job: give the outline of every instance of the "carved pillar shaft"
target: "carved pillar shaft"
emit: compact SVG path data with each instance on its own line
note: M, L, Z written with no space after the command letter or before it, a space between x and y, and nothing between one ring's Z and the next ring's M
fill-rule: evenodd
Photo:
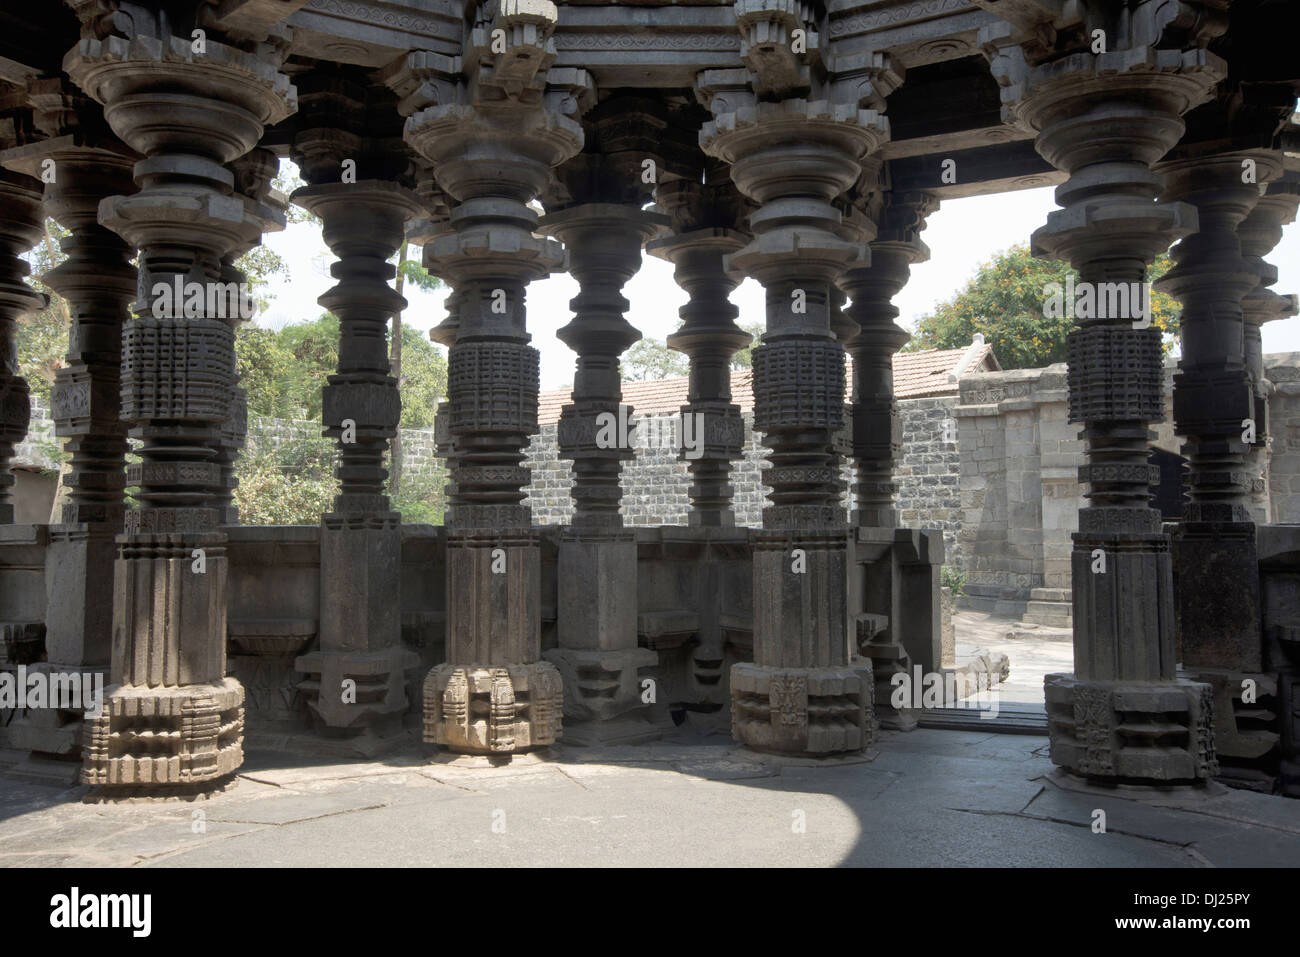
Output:
M632 597L637 591L637 548L633 532L624 529L620 512L622 463L635 458L633 410L622 403L618 357L641 336L623 317L629 305L621 290L639 268L643 244L663 227L664 217L640 210L639 204L580 203L546 214L544 231L566 243L569 270L581 288L570 304L575 316L556 335L578 354L572 401L563 408L557 431L560 456L573 460L573 515L560 540L557 559L557 635L560 647L544 654L565 681L566 739L572 743L626 742L657 736L636 712L644 709L636 669L658 663L657 654L637 646L637 609Z
M247 213L261 226L257 241L228 252L222 259L222 277L231 298L227 316L233 330L252 318L255 310L246 276L234 263L259 244L263 233L283 229L284 197L277 192L273 198L271 184L278 170L278 157L270 150L258 147L231 163L235 178L235 192L243 199ZM220 488L215 500L221 525L238 524L240 518L232 496L239 481L235 478L235 466L247 437L247 393L239 384L238 370L231 385L232 402L222 427L217 460L221 474Z
M914 664L927 673L941 670L938 576L943 557L941 536L933 531L899 528L894 499L897 488L894 471L902 450L902 424L894 394L893 357L910 336L894 323L900 312L891 301L907 282L911 265L928 257L928 250L918 237L926 216L939 205L931 194L898 194L886 193L869 266L858 265L845 271L839 286L853 298L847 313L851 328L846 346L853 359L852 406L852 446L856 472L854 513L858 562L854 566L855 606L861 613L856 622L857 648L873 662L877 716L883 728L911 730L917 723L911 708L894 708L897 674L911 679Z
M242 763L243 687L225 674L227 564L215 501L221 489L219 449L234 376L233 334L226 316L221 258L255 241L261 226L233 191L234 177L224 166L254 147L265 128L294 109L293 88L267 61L210 38L199 53L188 38L167 35L83 39L64 64L80 87L105 106L105 117L119 138L146 157L134 166L138 193L103 200L99 220L140 251L139 302L123 333L122 416L142 443L140 464L127 481L139 486L138 507L127 512L116 571L112 681L102 714L88 721L83 780L113 788L149 787L157 791L205 784L230 773Z
M64 478L67 494L61 523L50 525L45 624L45 662L31 667L49 671L108 672L111 655L113 609L105 597L113 593L116 536L123 530L127 431L120 417L121 332L136 290L136 271L129 261L134 252L117 234L99 225L97 215L101 199L134 190L130 172L135 156L112 136L78 131L5 152L4 165L39 175L43 167L51 173L45 186L45 212L71 232L60 244L67 258L41 278L66 300L72 322L66 366L56 372L51 403L56 435L63 437L72 462ZM78 757L83 726L65 715L30 713L26 737L34 751ZM41 104L48 97L64 103L64 81L34 82L31 98ZM84 120L96 106L80 96L75 100Z
M1070 422L1082 422L1086 462L1079 470L1088 503L1080 512L1072 561L1075 641L1075 674L1047 676L1045 684L1053 760L1077 773L1100 778L1157 781L1202 781L1216 773L1208 686L1175 679L1172 582L1168 540L1150 503L1150 487L1159 477L1147 460L1151 421L1163 417L1160 334L1142 319L1142 295L1110 296L1114 309L1083 310L1069 339ZM1150 167L1178 142L1184 128L1181 115L1203 100L1217 78L1218 61L1202 51L1127 50L1098 55L1076 54L1028 72L1016 110L1039 133L1035 144L1044 158L1071 176L1056 192L1061 206L1033 236L1034 256L1070 261L1099 302L1109 289L1140 290L1148 264L1177 237L1195 229L1195 209L1185 204L1155 201L1163 184Z
M635 411L622 404L618 357L641 336L623 317L629 305L620 290L639 269L642 245L663 227L664 218L631 206L602 203L584 203L547 214L543 223L544 231L565 243L569 256L569 270L580 285L579 295L569 303L575 315L556 335L578 354L572 401L563 408L558 428L560 455L573 461L574 483L570 492L575 506L571 524L575 528L622 528L620 475L623 462L634 457L635 451L623 439L622 423Z
M847 108L833 117L820 112L836 108L797 101L752 104L730 95L711 99L715 117L700 133L704 151L730 163L732 180L759 208L749 217L755 240L727 258L728 267L757 279L766 289L766 333L753 354L756 427L771 450L764 481L772 490L761 531L754 534L754 663L732 667L733 736L751 747L802 754L863 749L872 737L872 675L869 662L856 658L847 629L848 531L842 506L836 434L844 423L844 353L832 330L833 286L846 267L869 257L865 244L850 239L832 202L861 176L860 158L885 139L887 127L876 112Z
M748 205L721 168L713 171L713 182L706 184L692 178L670 178L656 188L657 205L671 216L672 232L646 246L649 253L674 264L674 280L688 295L688 302L678 311L683 325L667 339L667 345L689 357L688 403L681 408L684 423L690 421L695 428L695 450L681 449L692 479L690 525L704 527L732 527L736 523L731 503L735 491L729 481L734 462L744 453L745 428L739 407L731 401L731 360L737 351L750 343L750 336L735 324L740 311L728 299L743 277L725 267L726 256L743 248L749 238L734 226L743 219Z
M397 272L389 261L404 239L406 222L423 211L416 195L397 183L379 180L322 183L298 189L291 199L320 218L325 242L337 258L330 273L338 282L317 300L341 321L337 372L330 376L321 396L325 434L338 442L339 462L335 473L341 486L332 512L322 515L320 648L297 659L295 667L308 677L300 684L320 732L348 736L367 753L372 753L381 737L394 729L408 706L403 672L417 663L417 656L401 644L400 578L401 522L384 491L385 457L400 421L401 402L396 379L391 376L387 335L391 317L407 303L390 285Z
M424 740L467 753L510 753L552 743L559 734L563 687L555 666L540 660L540 543L524 500L530 477L522 463L529 436L537 432L538 352L529 346L524 299L526 284L563 266L564 255L557 242L537 236L538 217L529 204L550 182L552 167L576 153L583 144L582 126L559 110L567 96L550 95L543 70L555 56L548 40L559 14L552 3L504 5L474 27L464 63L478 75L473 96L460 81L439 104L416 113L407 120L405 140L430 162L452 206L448 232L435 238L424 253L456 290L456 338L448 356L448 430L454 444L452 480L458 497L447 531L447 664L434 668L425 680ZM493 49L492 31L504 31L506 50Z
M1237 229L1260 199L1260 189L1247 167L1257 165L1258 180L1263 183L1281 174L1280 155L1259 152L1178 159L1158 166L1166 179L1165 198L1195 206L1199 227L1172 251L1176 265L1157 284L1182 302L1182 354L1174 381L1174 421L1190 465L1183 481L1188 502L1172 544L1177 583L1175 617L1180 660L1187 669L1216 668L1255 673L1261 669L1260 600L1256 533L1247 502L1251 478L1244 464L1256 431L1254 395L1247 358L1243 298L1259 284L1259 271L1243 257Z
M900 242L878 241L871 244L871 267L847 271L840 286L853 298L848 313L858 329L846 345L853 360L852 402L853 406L853 455L857 471L854 489L855 525L888 528L897 527L895 466L902 450L902 428L893 386L893 356L911 337L894 322L900 312L891 301L906 283L911 265L924 256L924 247Z
M1294 294L1281 295L1271 289L1278 279L1278 268L1263 259L1281 241L1284 224L1294 221L1300 201L1300 173L1289 172L1266 186L1266 191L1237 229L1243 255L1258 275L1258 282L1242 301L1245 360L1253 388L1255 441L1247 454L1245 470L1259 491L1254 497L1254 520L1261 525L1272 521L1268 483L1268 448L1271 425L1268 416L1268 397L1271 385L1265 377L1263 366L1262 327L1265 323L1295 315L1300 309L1300 303Z
M23 280L29 272L28 264L19 257L35 245L43 233L40 183L24 174L0 171L0 524L14 523L14 507L9 497L15 480L9 468L15 447L26 436L30 415L30 402L28 384L18 373L16 323L22 315L44 308L47 298L33 290Z

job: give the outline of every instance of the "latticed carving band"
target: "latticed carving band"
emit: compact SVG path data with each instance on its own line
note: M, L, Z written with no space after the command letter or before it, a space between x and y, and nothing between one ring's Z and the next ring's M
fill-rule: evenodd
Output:
M499 431L531 434L538 431L537 420L539 377L539 358L536 349L521 344L473 342L453 345L449 354L449 375L450 429L453 434L480 431Z
M135 318L127 323L123 332L122 418L128 421L171 419L222 423L226 420L232 398L231 385L234 378L234 335L230 326L220 320Z
M775 429L839 429L843 426L845 362L843 348L831 340L784 340L755 348L753 355L756 430L766 432Z
M1072 330L1067 341L1070 423L1127 420L1149 421L1162 419L1164 415L1162 392L1162 363L1160 333L1156 328L1136 329L1126 326L1096 326Z

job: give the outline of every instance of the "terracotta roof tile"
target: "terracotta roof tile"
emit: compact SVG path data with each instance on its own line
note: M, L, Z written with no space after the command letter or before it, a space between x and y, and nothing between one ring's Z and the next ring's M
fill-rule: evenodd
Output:
M949 380L950 373L959 377L969 372L995 370L999 368L990 345L982 344L971 349L971 361L962 365L969 348L898 353L894 358L894 389L897 398L929 397L958 394L958 382ZM675 415L687 401L689 380L685 377L667 379L622 382L623 400L638 415ZM539 396L539 424L546 425L558 422L562 408L571 400L571 389L542 392ZM752 370L740 370L731 373L731 389L734 402L746 413L753 410Z

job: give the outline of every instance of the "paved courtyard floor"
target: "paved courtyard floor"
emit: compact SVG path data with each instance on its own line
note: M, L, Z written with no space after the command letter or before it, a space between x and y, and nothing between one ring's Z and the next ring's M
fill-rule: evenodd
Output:
M1052 673L1068 673L1073 671L1073 647L1070 630L1023 624L1018 619L962 609L953 614L956 665L966 664L980 649L996 656L1003 653L1011 661L1009 678L1000 685L1001 698L1006 701L1043 704L1043 676Z
M415 740L385 759L361 762L253 749L232 787L196 802L86 804L84 788L32 783L20 755L0 753L0 864L8 866L506 866L510 865L753 866L773 865L1258 867L1300 865L1300 802L1214 786L1207 792L1096 791L1060 777L1047 758L1047 740L1034 736L919 729L908 733L885 732L866 760L798 761L747 754L723 736L675 738L631 748L586 749L563 746L495 768L480 758L439 758ZM1105 834L1093 831L1096 810L1105 812Z

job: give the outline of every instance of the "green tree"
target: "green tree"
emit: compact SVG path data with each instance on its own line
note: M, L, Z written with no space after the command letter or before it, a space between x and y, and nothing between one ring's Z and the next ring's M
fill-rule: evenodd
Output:
M765 331L765 325L759 322L740 324L740 328L751 335L751 342L733 355L730 365L731 370L743 370L752 368L752 352L754 348L761 344L761 337Z
M446 396L447 382L447 362L442 350L433 344L424 333L407 324L402 324L404 360L399 384L402 402L401 424L404 429L428 428L433 426L438 404Z
M396 254L396 292L401 296L408 281L418 288L428 291L438 288L442 283L424 269L420 261L423 248L404 241ZM393 317L389 334L390 346L390 372L398 381L399 387L404 389L410 378L404 375L403 354L407 338L402 320L402 311L398 310ZM389 487L391 496L397 497L401 488L403 456L400 428L391 441L390 451ZM403 404L402 423L406 424L407 418L404 400ZM445 373L442 381L445 388ZM432 422L431 412L428 421Z
M1052 318L1045 315L1046 287L1053 282L1064 288L1070 276L1078 283L1078 275L1066 263L1043 261L1030 256L1027 245L1019 245L998 254L980 266L976 274L954 298L937 306L934 313L919 320L913 339L902 351L960 348L969 344L975 333L982 333L1003 367L1009 369L1037 367L1066 360L1066 336L1076 321L1061 314ZM1165 350L1170 349L1179 330L1180 308L1176 300L1160 292L1151 293L1152 324L1165 334ZM1162 254L1148 271L1147 280L1153 283L1173 265L1168 254Z
M323 437L307 436L277 444L268 442L263 446L254 439L236 464L237 485L234 495L242 523L252 525L317 525L323 512L331 511L339 487L332 473L336 453L332 441Z
M655 339L643 338L625 352L620 365L620 376L624 381L635 380L650 380L684 376L688 374L689 364L686 356L669 348L664 341Z
M336 374L339 356L340 320L330 313L324 313L314 321L285 325L278 333L282 346L292 356L291 371L285 390L291 404L292 417L319 420L322 413L322 390L327 383L328 376Z
M247 391L248 414L277 418L294 418L296 414L294 389L297 359L276 331L249 324L237 328L235 339L236 360L242 387Z
M39 244L26 255L32 273L31 286L50 297L46 308L19 318L16 331L19 372L26 380L32 393L48 403L56 372L65 365L69 342L71 316L68 303L39 278L67 259L61 248L61 241L70 234L52 219L45 219L44 234Z

